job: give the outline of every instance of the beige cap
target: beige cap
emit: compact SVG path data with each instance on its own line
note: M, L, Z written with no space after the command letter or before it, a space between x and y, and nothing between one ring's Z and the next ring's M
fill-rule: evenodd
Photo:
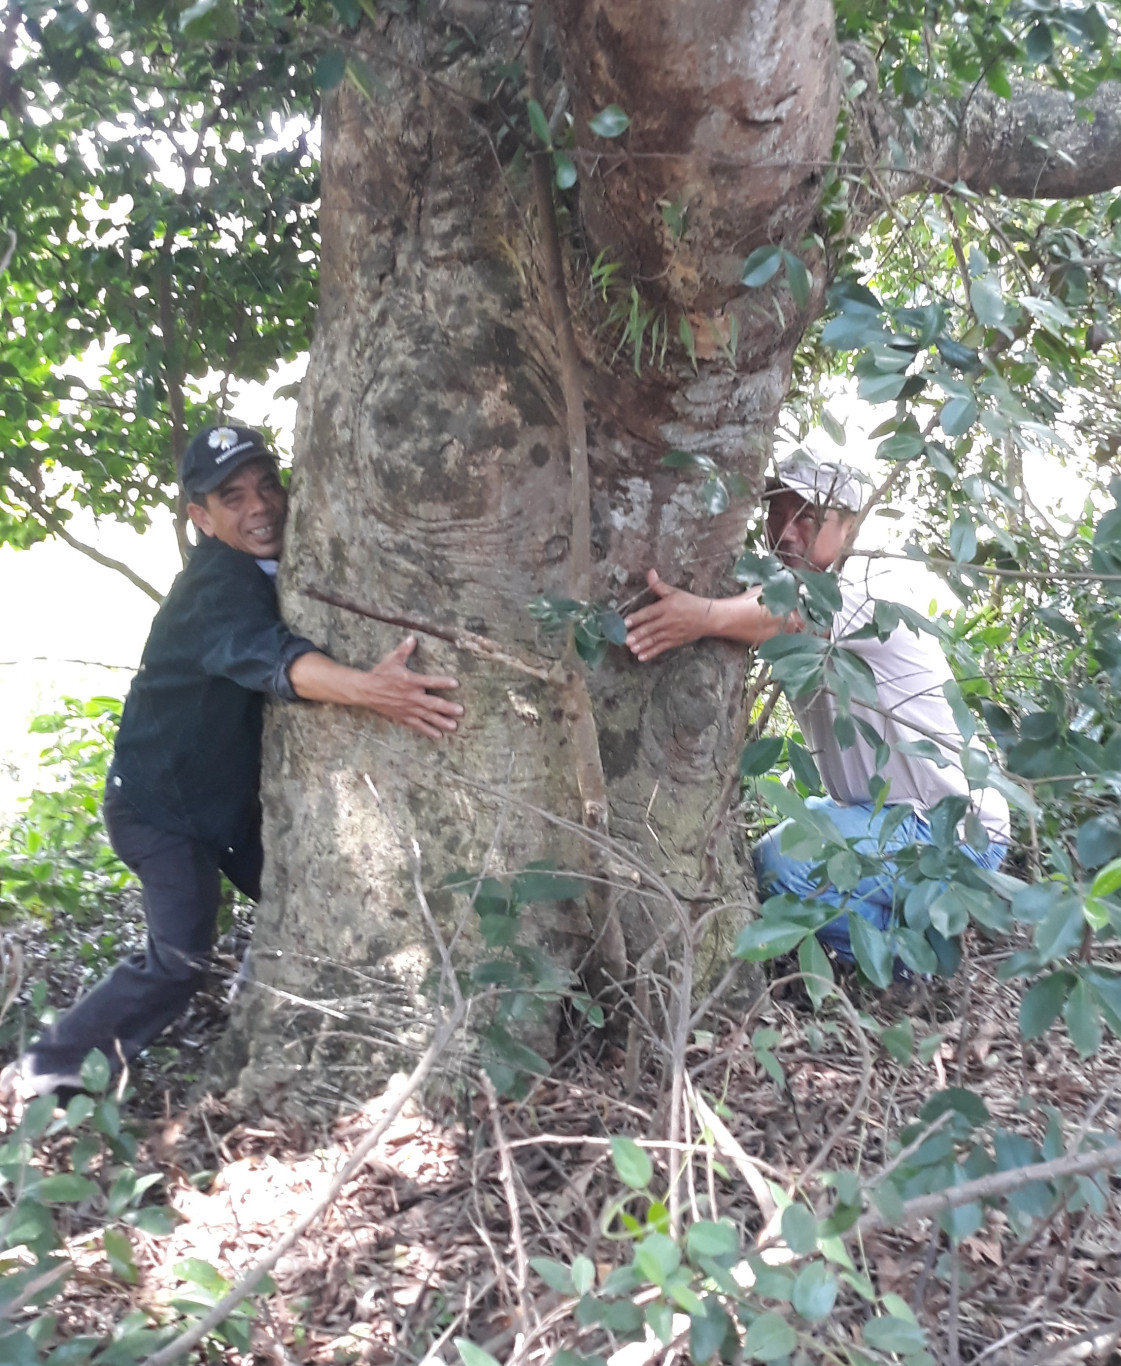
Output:
M850 468L832 461L815 461L806 451L799 451L778 463L775 475L768 478L764 493L765 498L787 489L802 495L817 506L836 508L854 512L860 510L863 500L860 477Z

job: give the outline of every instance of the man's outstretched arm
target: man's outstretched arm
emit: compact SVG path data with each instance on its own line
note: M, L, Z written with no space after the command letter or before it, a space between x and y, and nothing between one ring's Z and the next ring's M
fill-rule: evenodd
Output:
M395 649L370 670L360 670L343 665L318 652L303 653L289 666L288 677L297 696L305 700L365 707L395 723L411 728L433 739L457 729L457 718L464 713L461 705L434 694L431 690L448 690L458 687L457 679L447 676L428 676L409 671L406 661L416 647L416 637L409 636Z
M667 650L692 643L705 636L757 645L779 633L801 630L803 623L797 615L777 616L764 607L760 599L761 588L756 587L728 598L706 598L694 595L664 583L653 568L647 574L649 589L659 600L625 618L627 630L626 644L640 662L652 660Z

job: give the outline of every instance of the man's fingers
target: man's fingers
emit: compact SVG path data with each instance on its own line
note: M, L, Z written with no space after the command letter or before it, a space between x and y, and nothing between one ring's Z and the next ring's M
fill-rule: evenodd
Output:
M391 651L389 658L398 660L402 662L408 658L414 651L417 643L415 636L410 635Z
M435 715L451 717L457 717L463 715L464 710L462 705L440 697L429 694L425 694L422 700L422 704L425 710Z
M435 740L443 739L443 732L419 718L410 718L403 723L408 727L430 739Z
M627 617L624 624L629 629L634 626L640 626L650 620L656 619L662 611L661 602L645 606Z
M430 676L410 673L410 677L421 687L431 690L445 690L458 688L458 680L449 676Z

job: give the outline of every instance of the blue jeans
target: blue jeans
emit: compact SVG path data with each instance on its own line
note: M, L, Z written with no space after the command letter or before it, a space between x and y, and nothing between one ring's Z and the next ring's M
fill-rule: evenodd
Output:
M789 892L800 899L847 909L845 913L819 929L818 939L847 961L853 961L847 913L855 911L878 930L886 930L894 923L896 909L908 889L891 856L908 845L933 843L931 828L922 815L910 814L890 835L881 852L877 838L891 807L875 812L872 803L841 805L829 797L810 797L805 800L807 808L824 811L856 853L883 860L881 872L864 878L847 895L828 885L820 892L810 872L821 860L798 860L781 852L782 835L792 822L784 821L756 843L753 853L759 887L768 895ZM983 853L964 843L958 846L961 852L981 868L995 872L1007 852L1007 845L992 840Z

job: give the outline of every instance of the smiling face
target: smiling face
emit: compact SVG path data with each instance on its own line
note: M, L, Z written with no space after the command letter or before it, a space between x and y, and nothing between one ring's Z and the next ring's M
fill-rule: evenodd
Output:
M825 572L833 567L845 548L845 542L855 514L844 510L817 507L794 490L781 490L770 498L766 524L768 543L787 568Z
M187 510L192 521L204 535L214 537L235 549L263 559L277 559L281 553L287 508L287 494L280 482L275 464L269 457L250 462L239 468L214 491L206 495L203 503L188 502Z

